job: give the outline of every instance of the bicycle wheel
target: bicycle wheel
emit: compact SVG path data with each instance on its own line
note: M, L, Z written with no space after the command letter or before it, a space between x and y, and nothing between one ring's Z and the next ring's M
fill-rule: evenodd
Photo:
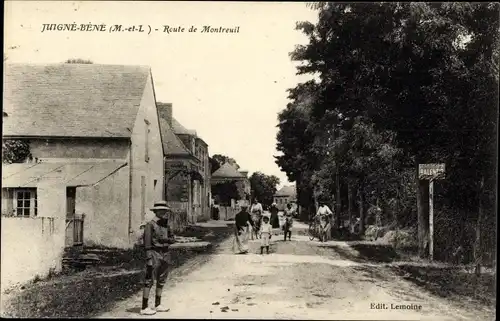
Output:
M315 224L311 223L309 226L308 232L309 234L309 238L312 242L316 236L316 228Z

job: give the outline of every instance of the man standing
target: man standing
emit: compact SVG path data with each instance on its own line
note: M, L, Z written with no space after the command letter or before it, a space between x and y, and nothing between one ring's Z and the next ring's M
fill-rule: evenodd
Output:
M254 229L254 225L250 215L247 210L247 205L242 205L240 212L236 214L235 219L235 240L233 244L233 248L237 254L244 254L248 253L248 248L247 244L248 240L248 231L249 225Z
M171 244L175 243L175 237L169 228L168 219L168 215L171 211L166 201L160 201L155 203L151 211L155 213L155 217L145 225L143 240L144 248L146 256L146 274L144 282L142 305L140 314L145 315L152 315L158 312L166 312L170 310L167 307L161 304L161 296L168 274L171 263L169 248ZM155 309L149 308L148 302L151 289L155 280L156 282Z

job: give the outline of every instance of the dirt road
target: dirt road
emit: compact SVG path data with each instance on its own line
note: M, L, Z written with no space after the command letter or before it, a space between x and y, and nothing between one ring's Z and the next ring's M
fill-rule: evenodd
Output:
M296 233L290 241L284 242L281 237L274 237L270 255L259 255L259 241L250 241L251 252L246 255L234 255L231 250L232 239L225 240L211 257L197 258L208 261L180 278L173 273L164 291L164 301L171 308L170 312L157 314L149 318L240 318L358 320L494 320L493 311L476 305L458 304L452 300L434 295L396 275L385 264L362 262L345 258L345 253L356 255L355 250L343 242L331 242L320 244ZM132 298L118 303L113 310L106 313L100 317L137 318L140 306L141 292ZM300 223L294 229L305 228Z

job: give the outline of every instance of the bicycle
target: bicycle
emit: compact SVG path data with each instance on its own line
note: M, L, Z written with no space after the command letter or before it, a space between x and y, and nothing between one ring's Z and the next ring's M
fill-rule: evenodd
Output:
M321 233L318 235L318 228L319 226L322 230L322 226L316 221L318 220L313 219L309 224L308 232L310 241L313 241L316 237L321 242L323 241Z

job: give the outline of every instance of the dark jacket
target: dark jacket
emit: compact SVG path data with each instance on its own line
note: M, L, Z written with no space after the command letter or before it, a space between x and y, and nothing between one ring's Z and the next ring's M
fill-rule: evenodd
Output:
M170 245L171 244L175 243L175 237L171 232L169 227L167 221L159 219L161 220L152 220L146 224L144 234L144 246L146 251L157 251L162 252L167 251Z
M270 213L273 215L277 215L279 211L279 209L275 206L271 206L270 209Z
M250 223L253 228L254 224L253 221L251 218L250 214L246 211L241 211L235 215L235 225L237 230L239 231L243 229Z

